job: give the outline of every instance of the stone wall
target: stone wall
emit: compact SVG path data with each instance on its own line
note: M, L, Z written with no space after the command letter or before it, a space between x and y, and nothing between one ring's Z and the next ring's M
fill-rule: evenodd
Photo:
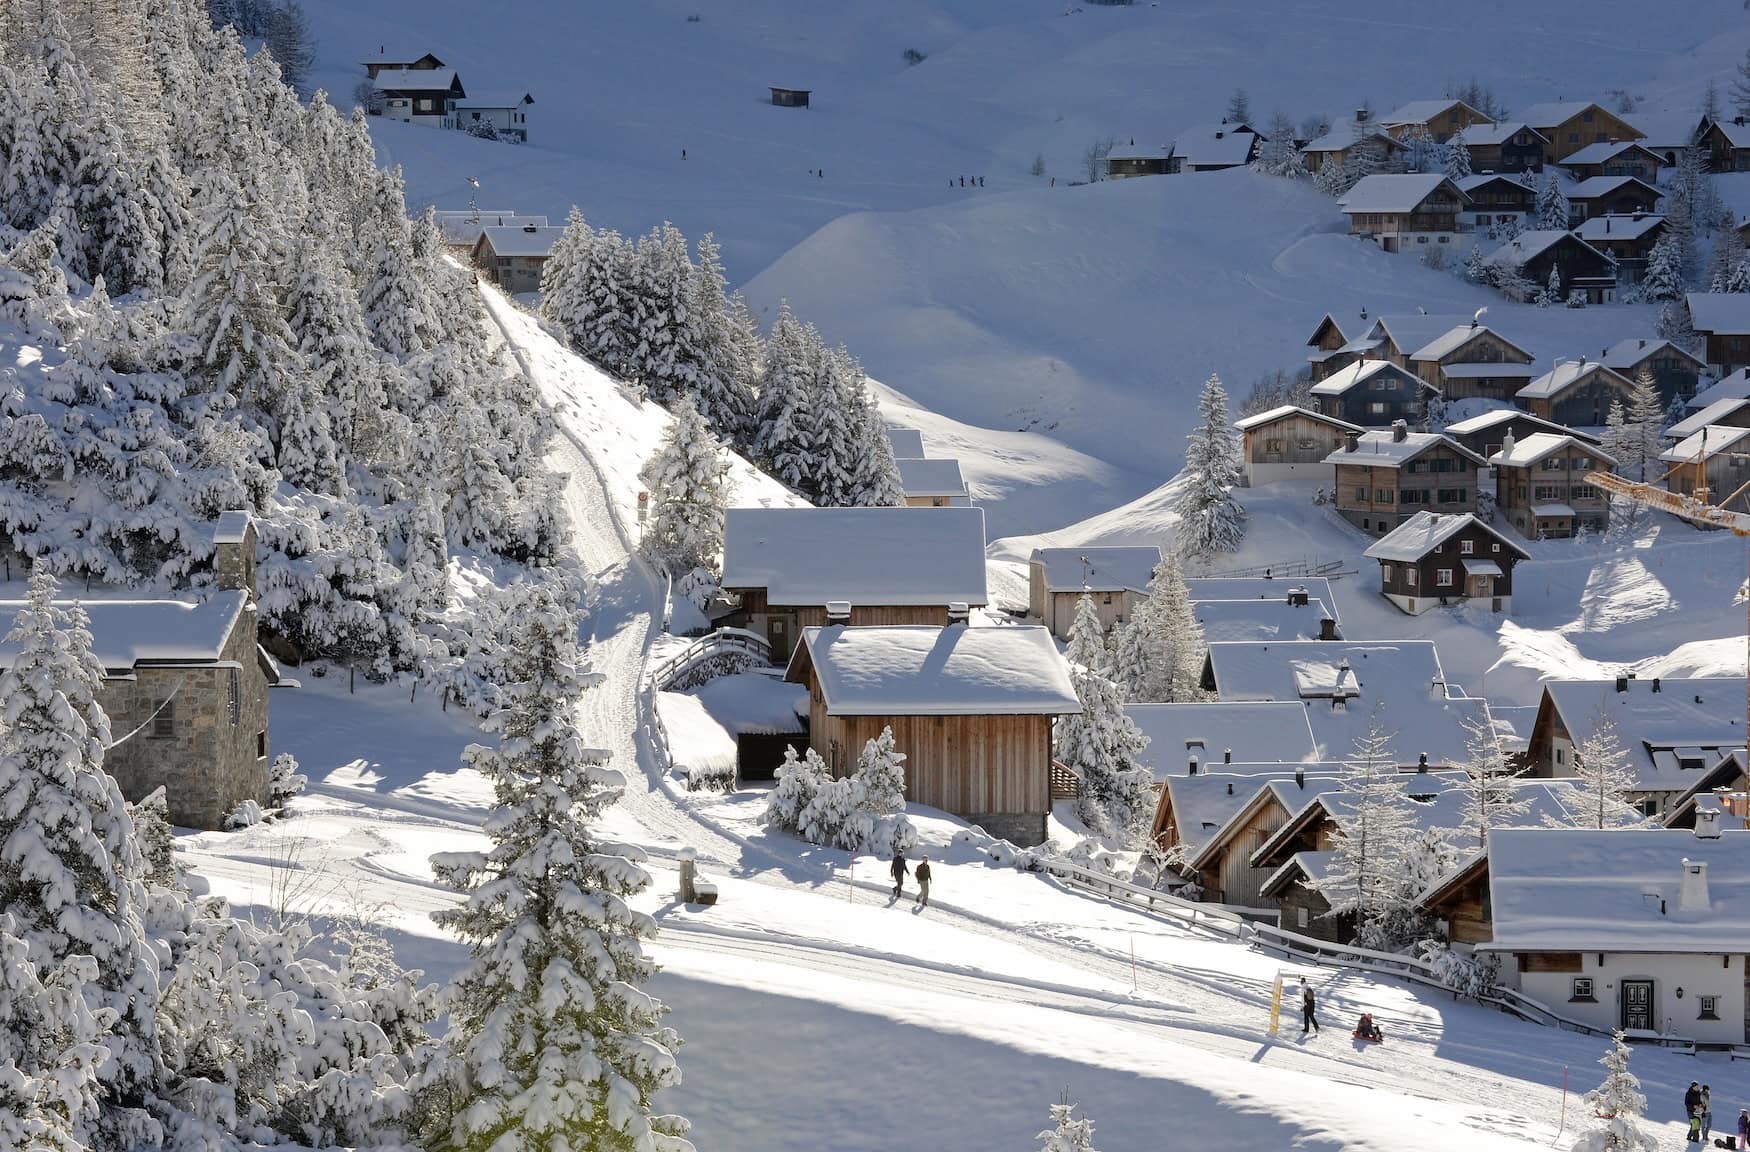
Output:
M1044 843L1046 836L1047 815L1043 813L973 813L965 817L968 821L980 827L992 836L1006 840L1020 847L1031 847Z

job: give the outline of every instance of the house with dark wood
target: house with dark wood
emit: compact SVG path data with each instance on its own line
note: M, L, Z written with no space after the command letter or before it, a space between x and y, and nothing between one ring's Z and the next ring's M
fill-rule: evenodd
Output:
M1606 366L1600 360L1583 358L1575 360L1562 361L1519 391L1514 399L1532 414L1568 427L1604 427L1612 400L1629 403L1632 393L1632 381Z
M1192 173L1223 170L1247 165L1256 159L1260 144L1267 139L1243 123L1230 123L1225 120L1217 124L1197 126L1183 130L1173 142L1173 155L1177 172Z
M1707 293L1691 292L1686 297L1692 327L1705 342L1704 358L1709 368L1717 375L1724 376L1750 366L1750 294L1736 293Z
M1725 428L1750 428L1750 398L1736 397L1726 397L1690 414L1667 428L1664 433L1665 437L1673 441L1681 441L1710 426Z
M1634 123L1644 134L1638 142L1659 156L1664 167L1671 168L1677 167L1687 152L1697 146L1697 138L1707 121L1693 112L1649 113L1638 112L1632 115ZM1706 167L1705 156L1702 165Z
M1451 180L1438 173L1419 174L1375 174L1364 177L1338 200L1339 209L1349 218L1349 234L1375 239L1388 253L1429 244L1449 244L1458 229L1458 214L1469 206L1468 198Z
M530 224L516 227L486 226L473 247L472 260L474 267L506 292L514 294L540 291L543 268L565 228Z
M1750 123L1744 115L1705 120L1697 143L1704 151L1709 169L1717 173L1750 171Z
M1358 145L1372 151L1382 164L1388 165L1398 161L1406 150L1405 145L1385 132L1363 121L1359 125L1353 122L1344 124L1303 146L1299 151L1307 171L1317 174L1325 165L1345 166Z
M1571 207L1571 222L1575 223L1598 216L1657 212L1661 194L1655 185L1631 176L1600 176L1581 181L1567 192L1567 199Z
M1522 121L1508 121L1493 124L1472 126L1463 130L1462 141L1468 152L1472 171L1486 173L1541 171L1551 142L1545 136Z
M1389 429L1349 435L1344 446L1327 459L1335 468L1333 503L1338 514L1361 529L1382 536L1420 512L1459 513L1475 511L1483 458L1440 434L1409 432L1401 420Z
M1670 491L1741 512L1750 511L1750 495L1745 490L1750 478L1750 428L1705 425L1660 455L1659 460L1669 472L1664 484Z
M1311 401L1316 414L1363 427L1386 427L1396 421L1421 419L1425 406L1424 394L1429 388L1411 372L1386 360L1366 359L1357 361L1321 380L1310 389Z
M1170 142L1163 144L1138 144L1132 137L1127 144L1115 145L1106 157L1107 179L1116 180L1143 176L1171 174L1174 169L1174 145Z
M774 661L787 660L802 628L827 624L829 604L841 608L851 625L940 625L969 608L987 604L983 509L948 507L925 514L906 508L802 508L731 508L725 513L722 588L736 607L724 622L756 631L769 641Z
M1247 485L1252 486L1284 480L1314 480L1327 485L1335 478L1332 469L1326 462L1331 453L1341 446L1347 433L1363 431L1360 425L1290 404L1240 419L1233 425L1242 433L1242 458Z
M1317 764L1301 765L1263 764L1219 764L1190 775L1182 768L1175 774L1157 776L1155 813L1150 836L1165 855L1170 870L1168 882L1175 885L1195 882L1196 872L1188 866L1212 837L1270 782L1292 781L1297 770L1304 775L1334 775L1337 767ZM1178 893L1189 898L1199 898L1200 888Z
M1346 348L1352 337L1344 333L1344 323L1328 312L1322 319L1307 342L1309 349L1308 360L1310 377L1313 382L1321 381L1332 372L1344 367L1360 358L1360 353ZM1359 319L1347 324L1357 336L1373 322L1364 311Z
M1422 510L1367 548L1364 555L1380 563L1382 595L1411 616L1446 603L1477 602L1496 612L1510 612L1514 565L1531 557L1520 546L1470 513L1444 515Z
M367 72L367 79L375 80L382 71L421 71L434 70L444 67L444 62L429 52L416 53L410 49L400 50L395 54L387 54L386 45L380 45L378 56L361 61Z
M864 744L891 727L896 748L905 754L906 801L942 809L978 825L991 834L1023 846L1043 843L1050 806L1052 722L1082 710L1062 656L1045 627L1023 625L976 627L960 625L807 628L789 663L784 679L809 686L809 742L837 778L853 772Z
M1627 215L1606 215L1591 217L1581 222L1573 231L1585 242L1614 260L1619 284L1625 286L1640 283L1653 247L1666 230L1665 217L1655 214L1640 213Z
M810 107L811 89L780 87L769 87L770 101L773 106L806 108Z
M1369 319L1364 312L1362 318L1365 324L1344 349L1360 358L1384 360L1413 373L1412 354L1424 347L1455 327L1469 323L1473 317L1468 314L1443 315L1420 313L1382 315Z
M1414 135L1418 129L1425 132L1437 142L1445 142L1452 134L1479 125L1489 125L1494 123L1489 117L1460 100L1445 98L1412 101L1379 118L1377 124L1396 139L1402 140Z
M1128 620L1144 597L1163 554L1156 545L1034 549L1029 559L1029 616L1045 625L1053 636L1067 641L1082 594L1090 595L1100 615L1102 628L1107 630Z
M1626 338L1604 350L1601 362L1624 377L1634 380L1644 371L1651 374L1659 391L1662 404L1667 407L1680 398L1685 402L1696 394L1700 376L1708 367L1701 359L1665 338Z
M1443 935L1451 944L1470 947L1490 941L1492 929L1486 853L1478 853L1437 881L1418 900L1418 905L1444 929Z
M1598 437L1531 415L1519 408L1493 410L1447 426L1443 431L1445 435L1486 459L1500 451L1508 436L1521 440L1538 433L1571 436L1584 443L1596 446L1602 442Z
M380 98L381 110L379 114L388 119L441 128L446 125L453 103L466 97L467 93L454 68L426 68L392 69L385 68L377 71L371 81Z
M1521 111L1517 116L1548 140L1545 162L1561 162L1574 153L1589 145L1614 141L1631 141L1643 139L1644 133L1621 117L1595 103L1574 101L1537 104Z
M1486 232L1506 227L1521 227L1535 214L1537 190L1514 175L1498 173L1482 173L1462 178L1455 183L1470 201L1459 217L1459 223Z
M954 459L933 458L929 459L896 459L905 503L907 507L965 507L971 504L969 489L962 475L959 461Z
M1551 271L1557 271L1562 299L1577 294L1589 304L1614 303L1617 283L1615 268L1608 257L1568 230L1531 230L1519 234L1483 258L1486 267L1516 274L1517 285L1502 288L1509 298L1522 301L1533 299L1547 289Z
M1527 539L1569 538L1582 529L1599 533L1608 527L1609 499L1606 491L1586 482L1587 474L1615 471L1616 462L1596 445L1573 434L1537 432L1520 439L1509 435L1489 459L1495 475L1496 513Z
M1474 318L1469 324L1455 326L1410 355L1410 365L1419 378L1448 401L1473 397L1506 401L1536 375L1533 354Z
M1576 180L1585 180L1598 177L1633 177L1649 185L1656 184L1658 172L1664 162L1661 157L1643 145L1632 141L1611 141L1589 145L1569 155L1562 163L1562 167Z

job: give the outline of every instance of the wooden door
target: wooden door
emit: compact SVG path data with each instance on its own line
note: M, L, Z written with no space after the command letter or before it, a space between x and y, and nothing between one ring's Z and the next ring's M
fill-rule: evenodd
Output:
M1650 980L1626 980L1622 982L1621 1005L1622 1028L1627 1029L1654 1030L1653 996L1654 982Z

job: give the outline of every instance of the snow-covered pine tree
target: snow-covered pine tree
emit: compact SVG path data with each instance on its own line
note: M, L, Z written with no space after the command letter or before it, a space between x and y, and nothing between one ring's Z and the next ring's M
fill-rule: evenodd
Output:
M1075 1105L1066 1102L1050 1106L1051 1127L1039 1133L1037 1138L1042 1141L1041 1152L1097 1152L1092 1143L1094 1130L1093 1122L1085 1117L1079 1119L1074 1116Z
M641 275L637 300L637 334L631 358L621 373L641 384L651 398L665 405L681 394L691 392L698 362L696 325L690 313L693 271L684 234L667 222L637 243L637 265Z
M1473 243L1465 267L1465 278L1473 283L1482 284L1487 283L1489 278L1488 269L1478 245Z
M692 351L697 359L688 389L701 414L721 439L732 445L746 445L753 432L755 401L752 385L754 366L744 356L750 334L757 343L757 334L740 332L740 325L752 322L744 307L735 308L728 297L719 246L709 232L698 241L698 262L692 269L688 302L689 316L698 328Z
M642 284L642 264L637 247L613 230L595 232L584 266L586 270L584 300L579 306L584 319L581 342L576 341L578 350L607 372L624 375L630 370L637 347L639 315L638 295Z
M1204 699L1201 683L1201 669L1206 648L1177 555L1166 550L1152 573L1147 592L1129 621L1120 627L1113 674L1130 702L1186 702Z
M820 786L829 776L827 766L810 746L803 757L798 757L794 747L786 745L783 761L775 771L775 786L769 794L762 818L766 825L792 832L799 831L802 814L810 807Z
M1404 162L1406 172L1423 173L1442 171L1444 162L1443 152L1425 126L1416 125L1411 127L1403 139L1405 146Z
M1648 470L1655 468L1664 446L1664 407L1651 366L1644 366L1636 375L1625 415L1624 435L1634 437L1637 443L1631 454L1638 462L1637 479L1647 479Z
M1153 775L1138 759L1148 741L1124 710L1122 694L1107 674L1104 629L1091 596L1084 592L1078 602L1065 655L1083 712L1059 718L1056 724L1057 756L1079 780L1077 814L1094 833L1111 836L1127 847L1141 832L1153 809Z
M1455 182L1472 176L1470 155L1464 139L1463 129L1461 128L1451 135L1445 143L1442 167L1445 175Z
M1638 434L1631 435L1627 426L1626 409L1620 397L1612 397L1607 411L1605 428L1602 440L1603 449L1616 463L1621 475L1640 475L1644 462L1640 455L1641 445Z
M1478 851L1485 849L1488 829L1506 824L1526 811L1530 801L1519 796L1514 784L1513 774L1506 763L1498 735L1487 717L1463 720L1466 732L1465 793L1462 820L1467 835L1474 832Z
M1157 685L1168 677L1157 667L1161 658L1155 649L1157 627L1153 618L1152 604L1145 598L1138 602L1131 615L1114 629L1115 639L1112 649L1111 676L1128 702L1154 702L1159 700Z
M849 445L848 502L853 506L876 507L902 506L904 502L903 485L879 406L867 387L860 364L849 357L843 384L847 414Z
M303 792L307 784L307 777L300 773L298 760L291 753L281 753L274 758L270 767L270 807L282 808Z
M642 988L655 970L641 943L655 931L655 921L626 902L651 883L635 850L603 844L593 825L623 790L623 778L585 745L576 725L576 702L597 677L580 664L577 616L552 589L533 590L514 610L504 707L486 722L499 736L498 748L471 746L464 758L493 784L497 806L485 825L490 851L439 854L432 860L437 876L465 897L462 906L433 916L470 946L472 962L449 991L450 1029L426 1076L424 1147L454 1152L511 1146L535 1152L571 1149L686 1149L684 1120L651 1115L653 1094L679 1080L678 1035L660 1023L666 1009Z
M819 341L791 313L786 302L782 303L768 342L759 397L758 426L754 439L755 458L781 482L796 491L804 491L812 474L813 432L814 421L811 407L814 347Z
M1750 258L1740 258L1729 274L1725 286L1725 291L1733 293L1750 293Z
M1562 298L1559 265L1552 264L1549 276L1536 302L1539 307L1547 307L1559 304Z
M645 550L676 574L700 568L716 571L722 549L724 512L731 494L728 455L689 398L683 395L675 402L673 418L656 453L648 460L640 477L651 497L652 513L644 541Z
M595 237L579 208L573 205L568 214L563 230L542 267L540 312L542 317L561 327L574 347L582 346L579 338L588 320L587 264Z
M1684 295L1684 282L1680 244L1675 232L1668 231L1656 241L1650 253L1640 286L1641 299L1652 301L1677 301Z
M142 871L139 878L145 885L165 888L181 887L182 878L175 859L175 835L169 820L165 786L161 785L136 803L130 803L126 806L140 852Z
M403 359L422 351L426 345L421 333L430 325L423 285L419 282L412 244L411 226L405 214L402 177L399 167L382 172L376 178L375 219L370 228L373 244L368 276L360 296L366 323L376 345L389 355Z
M1272 117L1265 131L1265 139L1253 164L1254 170L1273 176L1302 179L1308 175L1303 158L1295 145L1295 127L1287 115L1279 110Z
M1643 1131L1639 1123L1646 1105L1639 1081L1629 1070L1631 1051L1621 1029L1613 1034L1611 1046L1600 1060L1608 1072L1600 1086L1587 1092L1584 1098L1595 1118L1589 1122L1589 1130L1580 1135L1571 1146L1571 1152L1658 1152L1661 1142L1656 1135Z
M861 785L863 807L877 815L895 815L905 811L905 753L896 750L891 726L885 726L878 737L867 740L860 754L855 774Z
M1742 239L1734 221L1722 220L1714 230L1709 263L1708 279L1710 283L1710 291L1722 292L1729 291L1735 270L1743 260L1745 251Z
M1208 377L1199 401L1200 425L1186 437L1191 442L1186 455L1187 486L1180 503L1178 536L1181 552L1196 558L1237 550L1245 535L1245 510L1231 494L1241 479L1237 439L1229 420L1227 397L1218 375Z
M1575 778L1583 800L1570 815L1569 822L1576 826L1598 829L1644 824L1644 820L1631 804L1630 797L1636 787L1636 780L1615 719L1608 709L1602 707L1590 730L1578 743L1573 754Z
M1571 207L1562 192L1556 170L1552 166L1537 196L1537 207L1538 229L1567 231L1571 214Z
M1407 794L1407 778L1398 772L1392 749L1392 734L1385 729L1383 719L1376 708L1344 764L1341 792L1330 800L1336 819L1331 862L1324 876L1313 883L1330 904L1329 915L1353 917L1359 932L1392 915L1403 900L1402 867L1406 850L1416 833L1412 801Z

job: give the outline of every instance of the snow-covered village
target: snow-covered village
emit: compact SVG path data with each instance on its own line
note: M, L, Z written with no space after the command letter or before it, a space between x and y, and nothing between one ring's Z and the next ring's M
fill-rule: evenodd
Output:
M0 0L0 1139L0 1152L1064 1152L1750 1149L1750 10L1739 0L1424 3L1177 0L684 0L490 7L437 0Z

